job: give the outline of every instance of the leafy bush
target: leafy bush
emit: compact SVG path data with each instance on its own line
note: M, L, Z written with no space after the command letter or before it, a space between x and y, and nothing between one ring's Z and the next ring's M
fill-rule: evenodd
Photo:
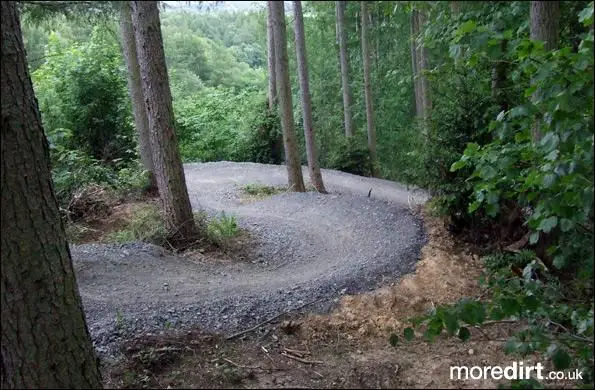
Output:
M96 159L111 163L131 160L135 157L132 121L124 71L117 41L104 30L95 27L90 42L63 44L55 34L50 35L46 53L46 62L33 73L34 84L42 115L45 130L50 134L66 128L71 134L65 145L68 149L82 152Z
M329 158L328 168L363 176L371 176L373 172L373 166L367 146L367 141L359 136L354 136L352 137L346 137L342 138L337 149L333 150Z

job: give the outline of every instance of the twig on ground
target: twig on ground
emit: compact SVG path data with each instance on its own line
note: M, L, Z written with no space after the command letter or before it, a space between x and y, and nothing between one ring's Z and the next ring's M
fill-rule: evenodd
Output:
M280 354L286 357L297 361L306 364L322 364L325 362L314 360L309 360L303 359L299 357L288 354L284 352L283 352Z
M264 325L273 321L288 313L299 310L305 307L318 302L324 298L318 298L318 299L311 301L292 309L287 310L256 325L252 327L226 337L225 340L230 340L238 337L245 334L253 331Z
M236 367L246 369L263 369L262 367L258 366L249 366L243 365L236 363L231 360L226 358L222 358L221 360L223 360L228 363Z
M304 356L312 354L308 351L305 351L295 350L283 347L283 350L286 352L303 358Z

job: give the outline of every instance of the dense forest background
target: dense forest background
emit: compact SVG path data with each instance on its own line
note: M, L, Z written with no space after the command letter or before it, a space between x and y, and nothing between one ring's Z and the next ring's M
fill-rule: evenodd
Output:
M540 16L537 2L368 2L370 81L376 121L377 163L369 158L361 33L361 3L346 2L345 16L354 137L345 137L335 2L305 2L303 6L313 120L321 166L363 175L373 175L427 188L435 196L431 203L435 210L448 216L454 233L468 227L481 240L487 236L498 240L494 247L517 247L490 257L492 299L487 305L474 302L436 311L429 324L429 338L445 329L464 338L470 335L457 327L457 317L471 325L512 316L528 318L533 326L506 346L512 351L546 350L558 368L568 368L571 354L586 372L592 373L593 297L593 2L560 2L554 13ZM40 21L24 13L24 37L35 90L50 145L55 189L60 205L66 210L74 193L90 183L123 189L142 187L147 180L139 160L116 19L57 16ZM160 15L181 156L185 163L226 160L283 163L279 149L281 130L276 112L267 109L266 11L233 12L164 9ZM302 127L292 13L287 13L288 49L296 130ZM297 131L302 163L307 163L303 132ZM549 34L549 41L531 39L539 28Z

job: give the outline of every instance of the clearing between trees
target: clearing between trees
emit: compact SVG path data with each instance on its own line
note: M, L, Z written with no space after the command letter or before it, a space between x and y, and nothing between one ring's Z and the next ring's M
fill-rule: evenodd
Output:
M186 165L185 172L190 197L194 209L202 209L213 215L222 212L237 216L240 227L247 230L249 237L228 261L213 261L197 251L176 255L158 246L139 242L120 244L88 244L72 247L73 260L91 334L100 355L114 357L120 339L139 333L198 326L203 330L232 333L254 325L275 315L315 301L308 310L327 310L340 295L368 290L413 271L421 247L425 241L420 219L412 213L413 207L425 201L425 195L390 181L362 177L324 169L323 174L329 194L287 192L256 202L242 203L240 187L252 183L282 185L286 179L284 166L244 163L218 162Z

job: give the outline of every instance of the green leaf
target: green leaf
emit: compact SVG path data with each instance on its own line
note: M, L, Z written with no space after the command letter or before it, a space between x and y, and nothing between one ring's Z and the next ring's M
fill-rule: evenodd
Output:
M537 231L531 234L529 238L529 244L532 245L536 244L538 242L540 233Z
M564 218L563 217L560 221L560 225L561 229L563 232L567 232L569 231L574 227L575 223L571 220Z
M415 335L414 334L414 330L410 327L408 327L404 329L403 336L407 341L410 341L414 339Z
M538 229L546 233L549 233L552 229L556 227L558 223L558 217L554 216L551 216L541 221L538 227Z
M457 161L451 165L450 171L452 172L456 171L465 166L466 166L466 161L461 159L462 160Z
M557 347L552 357L552 361L554 365L554 367L558 370L562 370L566 369L570 367L571 359L571 358L564 348Z
M473 31L477 28L477 24L475 21L469 20L461 25L457 31L456 35L463 35L469 33Z
M391 335L389 337L389 342L391 346L395 347L399 342L399 337L395 333L391 333Z
M460 327L457 334L458 338L462 340L463 341L468 341L471 335L469 329L466 327Z
M579 22L586 26L593 24L593 15L594 9L592 5L593 4L590 4L579 13Z
M515 315L519 313L521 309L521 307L516 299L512 298L505 298L500 301L500 304L503 312L506 316Z
M444 318L443 320L449 335L453 335L457 330L459 327L458 322L458 318L453 314L449 312L444 313Z
M523 304L528 310L532 311L536 310L539 305L539 300L534 296L527 296L523 298Z

